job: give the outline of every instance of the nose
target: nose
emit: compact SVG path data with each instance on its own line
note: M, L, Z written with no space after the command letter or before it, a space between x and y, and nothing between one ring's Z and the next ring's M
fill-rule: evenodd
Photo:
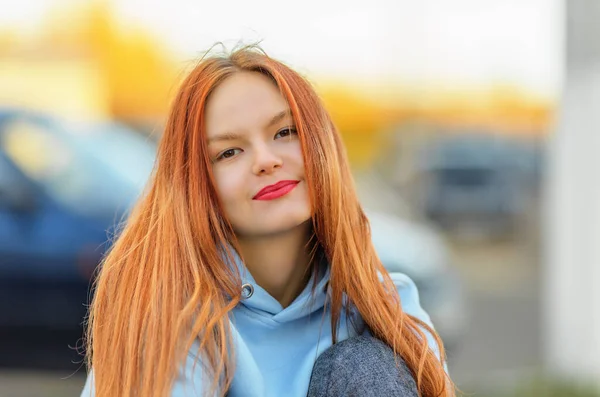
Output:
M270 174L282 166L283 162L280 156L275 153L266 145L256 149L255 154L253 166L253 173L257 175L264 174Z

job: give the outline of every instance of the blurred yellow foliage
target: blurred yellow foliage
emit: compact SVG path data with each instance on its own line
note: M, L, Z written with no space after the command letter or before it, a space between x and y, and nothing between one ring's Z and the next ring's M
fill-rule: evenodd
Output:
M95 60L104 74L109 94L109 107L116 118L140 120L153 120L162 118L166 112L176 75L176 68L171 56L160 44L157 40L142 30L124 31L120 28L107 3L96 2L77 10L57 12L48 22L46 40L49 46L61 48L64 52L73 56L91 57Z
M5 29L1 29L3 30L0 30L0 54L8 53L9 51L13 49L17 40L16 34L13 32Z
M432 129L440 128L437 132L471 130L482 132L533 135L546 133L552 124L554 115L554 104L548 99L531 97L517 87L506 85L497 85L490 88L476 91L465 90L448 92L440 89L416 93L406 88L398 87L391 89L394 95L384 97L381 90L352 89L348 84L339 83L324 85L318 89L319 93L344 139L350 159L357 166L369 165L385 144L392 133L402 131L401 126L407 122L414 121L426 122ZM414 131L410 128L403 131Z
M360 167L367 165L372 161L382 143L386 131L393 126L395 121L394 114L385 107L361 95L359 91L354 91L346 84L330 84L318 88L318 92L345 142L348 155L353 165Z
M453 127L477 128L483 131L487 130L500 131L510 134L539 134L547 132L553 121L555 105L551 100L533 97L515 87L508 85L498 85L479 92L457 92L436 98L431 96L428 102L417 107L414 113L437 124Z

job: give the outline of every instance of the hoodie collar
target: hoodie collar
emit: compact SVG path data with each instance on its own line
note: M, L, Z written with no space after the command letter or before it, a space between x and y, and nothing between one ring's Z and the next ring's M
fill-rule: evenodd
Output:
M313 273L309 281L303 290L288 307L283 308L281 304L257 283L235 250L231 250L235 257L235 264L239 272L241 279L241 287L242 299L239 304L252 310L257 313L272 317L275 320L281 322L291 321L308 315L324 307L327 295L330 275L329 265L326 260L320 261L318 271ZM313 287L316 282L316 287L313 295Z

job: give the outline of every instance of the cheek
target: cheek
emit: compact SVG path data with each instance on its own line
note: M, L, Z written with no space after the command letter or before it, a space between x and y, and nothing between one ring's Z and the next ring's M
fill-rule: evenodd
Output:
M216 185L216 189L220 199L225 205L229 205L242 198L245 197L244 182L243 173L239 172L235 172L226 168L217 168L213 170Z
M301 170L301 175L304 176L304 161L302 149L300 143L298 142L290 152L290 159L293 161L294 167Z

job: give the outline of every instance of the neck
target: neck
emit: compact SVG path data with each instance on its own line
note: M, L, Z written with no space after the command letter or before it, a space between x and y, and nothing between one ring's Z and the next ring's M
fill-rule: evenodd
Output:
M310 222L280 234L256 237L238 237L242 257L246 266L257 283L279 302L283 307L287 307L299 295L306 285L310 276L308 269L309 263L309 249L307 245L310 229Z

